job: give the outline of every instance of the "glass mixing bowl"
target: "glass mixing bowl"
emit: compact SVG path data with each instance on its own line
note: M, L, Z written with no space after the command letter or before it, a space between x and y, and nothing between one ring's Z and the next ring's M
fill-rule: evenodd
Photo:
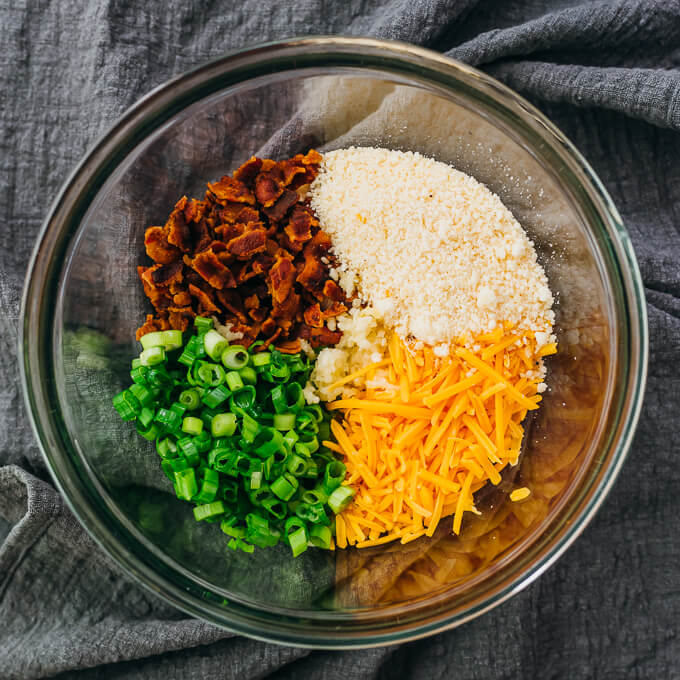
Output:
M631 441L643 395L647 353L646 316L641 281L627 232L600 181L567 139L534 108L510 90L480 72L420 48L367 39L311 38L265 45L226 56L159 87L130 109L78 166L55 201L38 240L25 287L21 348L24 389L35 431L55 481L84 527L123 568L161 597L189 613L237 632L266 640L312 647L359 647L407 640L455 626L492 608L532 581L566 549L594 514L615 479ZM110 398L129 382L129 361L138 351L133 335L148 308L135 269L146 260L142 240L146 226L163 223L180 195L201 196L207 182L233 170L253 154L286 157L313 147L322 150L350 145L368 145L418 151L473 175L501 197L533 239L555 294L559 353L549 360L549 390L527 433L521 465L497 490L483 491L477 501L483 514L466 523L460 538L441 530L430 539L363 550L308 551L294 561L286 548L256 551L253 556L230 552L217 526L195 524L189 505L174 499L152 447L115 416ZM504 491L520 482L533 492L525 502L510 503Z

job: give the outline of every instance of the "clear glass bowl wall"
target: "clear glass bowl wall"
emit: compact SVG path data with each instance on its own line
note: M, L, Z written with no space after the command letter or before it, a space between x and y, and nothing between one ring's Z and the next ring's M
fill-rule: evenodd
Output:
M542 571L582 529L614 478L633 432L644 380L646 340L639 277L625 232L600 184L568 142L523 100L482 74L417 48L365 40L321 39L269 46L228 57L163 86L140 103L103 139L72 177L54 207L37 250L26 290L24 325L32 340L24 343L25 385L35 428L57 482L85 526L114 557L146 585L185 610L238 631L276 641L315 646L358 646L403 640L463 622L503 600ZM284 548L246 555L228 552L218 526L195 524L190 506L175 499L152 446L114 416L110 398L128 383L129 359L139 351L133 336L148 309L135 268L147 262L142 241L146 226L163 223L180 195L202 197L207 182L234 170L252 154L282 158L313 147L322 151L351 145L418 151L473 175L501 197L533 239L555 295L559 354L549 360L549 392L528 431L526 449L514 483L529 486L533 495L524 503L508 503L504 493L488 493L480 501L483 516L467 522L460 539L439 531L434 538L366 550L309 551L295 561Z

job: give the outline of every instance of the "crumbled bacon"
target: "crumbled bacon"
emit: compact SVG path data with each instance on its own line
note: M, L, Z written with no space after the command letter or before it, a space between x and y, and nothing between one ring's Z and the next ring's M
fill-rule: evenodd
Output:
M222 263L212 249L202 251L193 259L192 266L211 286L217 289L236 287L236 282L232 273L229 268Z
M260 351L274 344L281 352L294 353L301 351L300 337L306 339L315 347L336 344L342 333L327 329L326 321L347 309L347 300L342 290L330 277L330 266L334 266L330 238L322 231L307 198L308 189L318 173L321 155L313 150L280 162L252 157L232 174L209 184L204 200L180 198L165 225L149 227L145 234L145 250L155 264L137 269L145 291L156 311L137 332L138 337L151 330L188 329L196 315L216 315L223 322L230 322L234 331L243 334L242 343L247 347L257 339L263 340Z
M254 228L230 240L227 244L227 249L236 257L240 259L250 259L255 255L264 251L267 237L266 232L263 228Z
M269 219L275 222L281 221L292 206L296 204L298 200L297 192L285 189L278 200L270 207L264 207L263 211Z
M144 242L147 255L157 263L164 264L168 264L180 258L181 251L177 248L169 243L166 232L163 227L157 226L153 226L146 229Z
M211 194L217 202L227 205L229 202L244 203L251 205L255 205L255 197L251 191L244 182L238 180L228 176L223 176L220 181L212 184L208 183L209 190Z

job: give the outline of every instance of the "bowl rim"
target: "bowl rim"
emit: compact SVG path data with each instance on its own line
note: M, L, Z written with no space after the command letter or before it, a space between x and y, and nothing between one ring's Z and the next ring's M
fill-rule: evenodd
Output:
M32 429L52 478L69 507L97 544L142 586L184 611L233 631L268 642L313 648L346 649L405 642L455 627L495 607L523 589L550 567L585 529L613 485L628 452L640 416L647 374L648 342L646 307L641 277L630 239L616 208L595 172L564 134L539 111L511 89L478 70L436 52L401 42L364 38L321 36L275 41L229 52L156 87L134 104L91 147L62 186L41 227L27 271L21 305L19 343L21 385ZM199 598L165 579L125 547L114 524L104 526L75 482L72 460L68 465L64 455L55 455L67 434L53 424L50 413L51 398L43 376L46 362L43 348L50 347L52 323L41 323L52 314L42 303L43 295L56 279L61 265L48 256L66 247L74 230L72 218L79 203L87 203L100 187L97 183L115 165L110 154L125 145L134 145L159 126L149 120L162 115L165 121L186 108L181 102L192 96L200 97L199 91L228 72L236 75L244 68L251 78L258 76L257 69L280 71L283 58L310 56L331 67L353 56L363 68L376 70L392 63L395 72L432 80L436 74L454 81L464 79L473 90L482 90L504 108L510 108L549 139L560 157L580 179L603 224L618 267L628 316L627 335L638 352L632 356L627 375L627 402L622 405L617 422L618 441L608 447L612 455L574 509L572 521L553 533L537 554L528 569L507 575L501 584L458 613L440 612L424 622L396 624L377 633L358 628L350 633L329 629L300 632L298 623L264 622L262 610L246 606L236 611ZM295 70L301 67L294 63L283 70ZM35 328L43 329L37 342Z

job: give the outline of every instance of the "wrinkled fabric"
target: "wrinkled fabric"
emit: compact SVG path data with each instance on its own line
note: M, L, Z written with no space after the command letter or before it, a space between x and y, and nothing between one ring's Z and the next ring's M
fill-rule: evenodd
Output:
M13 0L0 6L0 219L0 415L0 678L266 678L446 678L680 678L680 502L679 441L676 432L680 387L680 11L679 1L479 0L294 0L282 3L100 0ZM16 351L19 301L29 254L55 192L87 149L136 99L167 79L231 49L288 36L334 33L399 39L430 47L483 69L527 97L563 129L590 162L612 196L630 232L645 283L650 327L650 370L644 410L629 458L613 491L585 533L556 565L516 597L471 623L424 640L393 647L351 652L328 652L286 648L245 639L185 616L136 585L96 546L68 511L52 484L29 427L20 392Z

